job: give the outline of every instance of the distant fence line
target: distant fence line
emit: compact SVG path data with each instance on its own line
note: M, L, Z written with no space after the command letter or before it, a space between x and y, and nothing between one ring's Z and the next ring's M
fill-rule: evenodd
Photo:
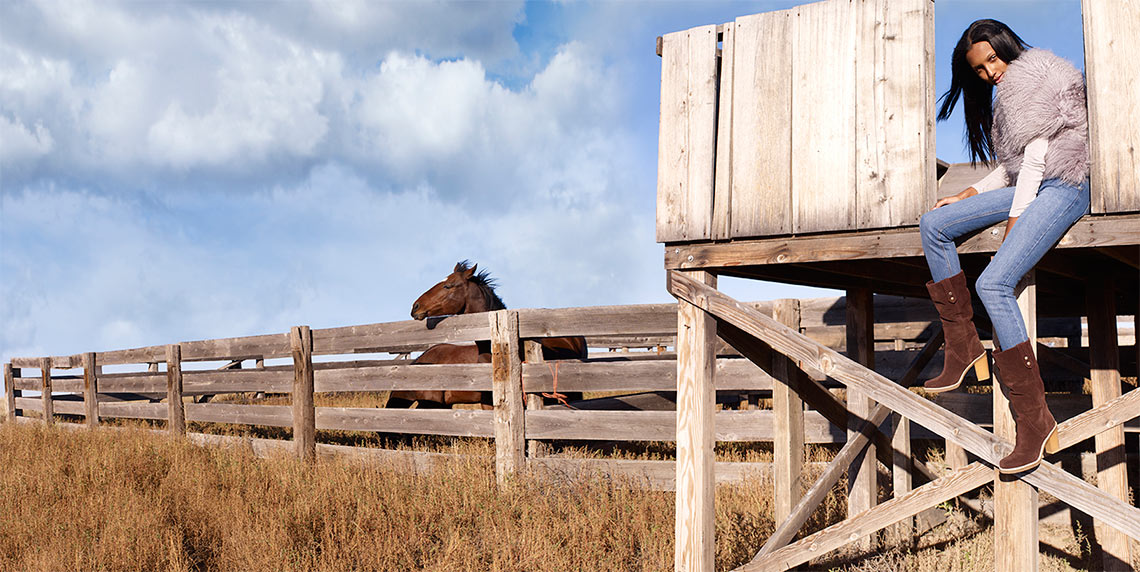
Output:
M325 455L406 460L418 467L443 455L319 444L314 440L317 429L494 438L500 475L528 465L565 472L594 471L640 477L659 489L673 487L673 461L578 460L525 454L527 440L674 441L677 415L668 409L655 411L540 408L532 398L529 409L525 394L554 391L555 373L559 392L670 392L676 389L677 366L673 352L661 351L674 344L678 319L674 303L558 309L520 309L433 319L319 329L298 326L288 333L210 340L57 357L17 358L4 365L8 420L24 419L33 411L45 422L55 422L54 415L82 416L90 427L109 417L166 421L169 431L185 434L185 421L293 428L293 442L267 439L244 440L260 452L289 448L302 457ZM934 315L928 301L883 296L876 299L876 338L885 349L878 354L879 370L889 377L906 372L923 353L913 348L932 336ZM492 391L496 410L420 410L313 406L313 393L376 392L405 390ZM757 307L770 315L778 302L797 308L800 330L832 346L843 344L844 298L757 302ZM412 365L408 359L359 359L347 361L313 361L313 356L346 359L362 354L417 352L438 343L464 343L491 340L492 364ZM747 398L740 409L716 412L717 441L772 441L774 434L772 411L749 407ZM772 390L772 378L762 369L724 348L717 362L716 387L721 391L762 393ZM525 346L542 337L585 335L595 353L587 360L560 361L557 370L539 360L521 361ZM249 392L291 394L292 405L184 402L186 396ZM806 443L840 443L846 434L812 410L805 417ZM989 408L977 406L990 397L963 395L945 398L946 405L974 421ZM768 470L765 463L720 463L719 479L737 480L750 472ZM1088 407L1079 397L1061 397L1052 402L1060 418ZM1052 324L1052 336L1081 339L1081 325L1070 320ZM241 442L240 438L195 434L193 440L204 443ZM183 363L225 362L221 369L183 370ZM145 366L146 372L108 373L103 366ZM1081 361L1059 352L1056 358L1080 375ZM657 348L658 352L610 353L598 349ZM266 365L265 360L290 358L290 365ZM917 426L913 438L933 437ZM39 397L23 397L24 391L39 391ZM253 369L241 369L241 363L255 361ZM822 372L808 372L824 382Z

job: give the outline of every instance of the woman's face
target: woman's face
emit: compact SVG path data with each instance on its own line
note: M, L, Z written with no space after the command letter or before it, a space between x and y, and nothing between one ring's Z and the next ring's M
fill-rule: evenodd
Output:
M981 41L973 44L966 54L966 59L969 65L982 80L992 85L996 85L1000 83L1007 68L1007 63L999 58L988 41Z

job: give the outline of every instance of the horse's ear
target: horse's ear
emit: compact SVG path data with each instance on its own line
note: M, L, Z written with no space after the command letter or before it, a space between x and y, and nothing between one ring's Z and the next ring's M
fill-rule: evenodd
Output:
M477 267L477 263L464 273L465 280L469 280L475 275Z
M455 266L453 270L455 273L461 272L465 270L465 267L464 262L458 262Z

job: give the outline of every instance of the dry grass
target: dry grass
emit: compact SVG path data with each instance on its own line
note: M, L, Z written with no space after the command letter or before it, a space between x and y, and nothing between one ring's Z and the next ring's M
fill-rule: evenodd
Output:
M673 559L673 494L634 489L599 477L556 483L523 474L502 491L495 484L490 441L470 441L453 445L453 450L478 456L446 463L430 474L411 475L392 467L365 467L339 460L303 464L289 457L258 459L241 449L208 449L145 431L78 431L6 424L0 427L0 491L0 570L669 570ZM992 566L992 533L987 526L953 511L948 523L921 537L916 545L892 540L871 556L839 552L817 561L812 569L864 571L891 569L950 571L989 570ZM773 530L770 480L759 478L742 484L717 488L716 568L726 570L747 562ZM1069 570L1087 567L1087 542L1078 535L1064 549L1043 557L1043 570ZM843 517L846 499L838 489L828 497L806 528L816 530ZM729 450L725 456L756 460L762 453ZM810 456L821 460L828 451L816 448Z

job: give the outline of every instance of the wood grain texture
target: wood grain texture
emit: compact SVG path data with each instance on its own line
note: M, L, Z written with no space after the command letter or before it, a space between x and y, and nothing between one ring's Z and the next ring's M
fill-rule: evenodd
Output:
M862 229L914 225L934 200L935 178L932 117L935 113L932 100L933 83L928 84L928 72L934 68L933 51L926 45L934 39L926 36L928 20L933 21L933 2L929 0L869 0L852 5L856 9L857 41L855 63L856 160L855 191L857 211L856 227Z
M851 359L866 368L873 370L875 361L874 336L873 292L865 287L847 290L845 308L847 332L846 354ZM863 513L877 504L878 494L878 477L875 445L871 444L864 452L855 456L848 470L848 518ZM847 392L848 428L848 441L853 440L863 421L870 417L874 404L861 390L849 387ZM855 542L860 549L867 550L877 544L877 537L866 537Z
M710 25L664 35L663 42L658 168L657 225L659 242L710 239L715 170L717 39L716 25Z
M293 405L247 405L216 403L186 403L185 408L185 421L256 425L279 427L294 427ZM156 406L159 413L157 419L164 419L166 414L165 404L142 404ZM297 454L297 439L290 445L293 455ZM108 406L118 404L101 404L101 411L107 410Z
M317 407L316 412L316 429L323 430L367 431L389 433L444 435L471 437L494 437L494 413L490 411L457 409L451 410L410 410L388 409Z
M90 427L97 427L99 423L98 400L98 370L96 364L96 357L94 353L87 353L82 355L83 361L83 386L84 414L86 418L86 424Z
M1109 2L1098 0L1082 0L1085 52L1085 71L1088 95L1091 174L1091 208L1093 213L1140 212L1140 68L1135 64L1134 57L1140 50L1140 0L1116 0Z
M165 420L167 417L167 408L166 404L158 403L117 403L99 402L99 414L101 418L119 418L142 419Z
M500 485L504 485L510 476L525 467L525 407L523 398L518 313L510 310L500 310L489 313L489 324L491 335L492 373L492 387L494 410L494 433L496 448L496 476Z
M177 435L183 435L186 431L183 398L183 383L181 349L180 344L169 344L166 351L167 373L167 397L168 409L167 422L169 431Z
M804 460L805 431L804 424L804 404L799 394L803 373L794 363L782 356L773 356L774 381L772 392L772 412L774 429L773 454L775 497L775 521L778 526L788 518L802 494L800 481ZM774 309L773 318L792 329L799 331L801 319L801 308L798 300L784 299L778 301Z
M314 355L377 352L413 347L424 349L428 346L441 343L457 343L489 339L489 331L485 316L478 314L467 314L428 319L423 321L411 320L313 330Z
M4 363L3 368L4 383L5 389L6 415L7 422L15 423L17 415L16 400L15 379L18 375L16 370L11 363Z
M52 375L52 358L46 357L40 359L41 380L41 384L40 388L42 405L40 410L43 416L43 424L48 425L54 423Z
M793 220L792 233L802 233L855 228L855 198L855 107L856 95L855 72L855 7L848 1L824 1L797 7L791 22L791 54L793 86L791 92L791 183Z
M717 117L715 139L716 143L715 168L713 187L713 210L710 230L712 240L724 240L732 237L732 171L734 68L735 38L735 23L729 22L720 26L721 47L718 58Z
M917 227L910 228L847 232L801 237L778 237L763 239L739 240L727 243L701 243L689 245L672 244L665 247L665 269L712 269L742 266L909 257L923 256ZM1140 215L1124 215L1086 216L1079 220L1057 244L1059 249L1111 246L1134 246L1140 243ZM1001 237L999 224L963 241L958 248L960 254L996 253Z
M315 424L314 391L314 372L312 359L314 343L311 330L308 326L296 326L291 329L289 340L293 360L294 378L291 394L292 403L291 410L295 454L302 460L309 461L315 459Z
M842 355L782 326L763 314L677 272L669 272L670 292L682 299L700 304L706 311L756 337L786 356L815 365L832 377L850 387L858 387L874 400L945 438L957 443L987 463L993 464L1012 449L1012 443L978 427L931 402L864 368ZM1049 462L1043 462L1036 470L1019 475L1021 479L1095 518L1101 518L1115 528L1135 537L1140 535L1140 508L1128 506Z
M555 337L580 335L584 336L622 334L627 335L676 335L676 304L645 304L643 305L605 306L553 309L518 309L520 337L526 338Z
M1086 297L1091 374L1090 387L1093 407L1097 407L1121 397L1121 385L1114 283L1102 275L1090 276ZM1097 484L1100 489L1126 502L1130 500L1123 427L1118 425L1098 433L1095 437ZM1094 519L1096 538L1101 550L1101 569L1108 571L1132 570L1131 541L1123 534Z
M731 146L731 234L734 238L788 233L792 231L791 164L792 134L792 94L791 21L795 11L785 10L739 17L735 23L734 35Z
M680 301L677 315L677 342L676 483L675 552L674 567L675 571L712 572L715 563L714 542L714 467L715 355L714 350L717 332L715 321L699 307L688 301ZM695 272L687 278L715 290L716 276L702 272Z

